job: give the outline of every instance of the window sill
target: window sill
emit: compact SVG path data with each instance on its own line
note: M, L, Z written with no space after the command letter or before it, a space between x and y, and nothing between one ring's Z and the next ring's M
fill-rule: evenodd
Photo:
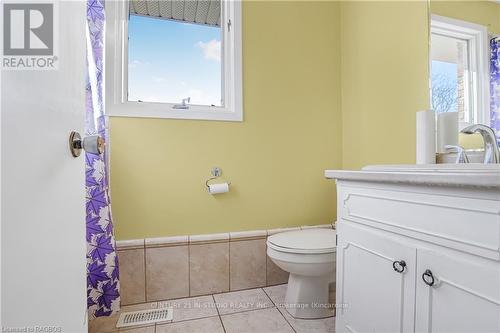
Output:
M218 121L228 121L239 122L243 121L243 116L241 110L232 111L228 108L218 107L207 107L191 105L190 104L189 109L174 109L171 105L162 103L140 102L126 102L121 104L107 105L106 115L112 117L125 117L148 118L173 119L199 120Z

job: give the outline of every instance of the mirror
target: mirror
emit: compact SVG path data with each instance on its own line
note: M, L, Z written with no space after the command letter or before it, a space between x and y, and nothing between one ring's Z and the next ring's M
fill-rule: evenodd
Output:
M500 128L499 124L494 125L497 117L491 105L500 102L490 93L500 88L500 62L495 61L500 49L500 3L492 1L440 1L432 0L430 4L431 20L430 43L430 63L431 67L430 74L431 106L437 113L450 112L458 112L460 130L468 125L479 123ZM490 64L499 68L490 73Z

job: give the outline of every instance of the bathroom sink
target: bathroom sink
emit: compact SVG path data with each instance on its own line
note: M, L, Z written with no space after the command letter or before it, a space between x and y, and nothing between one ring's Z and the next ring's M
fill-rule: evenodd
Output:
M500 172L500 164L491 164L471 163L466 164L431 164L419 165L415 164L393 165L373 165L367 166L362 169L364 171L397 172L408 172L439 173L491 173Z

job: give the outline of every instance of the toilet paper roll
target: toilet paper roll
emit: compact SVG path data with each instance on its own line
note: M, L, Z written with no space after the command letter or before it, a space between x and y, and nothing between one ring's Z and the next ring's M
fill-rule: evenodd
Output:
M435 116L435 112L432 110L417 111L416 120L416 164L436 164L436 137Z
M458 138L459 132L458 128L459 124L458 119L458 112L446 112L442 113L439 113L437 117L437 150L440 154L446 152L445 146L449 145L458 146Z
M216 184L212 184L208 185L208 192L213 195L215 194L226 193L229 191L229 184L227 183L220 183Z

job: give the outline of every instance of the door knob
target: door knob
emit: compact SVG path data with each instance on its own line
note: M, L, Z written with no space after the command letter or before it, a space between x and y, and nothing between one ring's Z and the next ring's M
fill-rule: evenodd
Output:
M88 136L82 139L80 134L75 131L71 131L69 139L69 143L70 151L73 157L79 157L83 148L87 153L99 155L103 153L105 149L105 140L98 135Z

